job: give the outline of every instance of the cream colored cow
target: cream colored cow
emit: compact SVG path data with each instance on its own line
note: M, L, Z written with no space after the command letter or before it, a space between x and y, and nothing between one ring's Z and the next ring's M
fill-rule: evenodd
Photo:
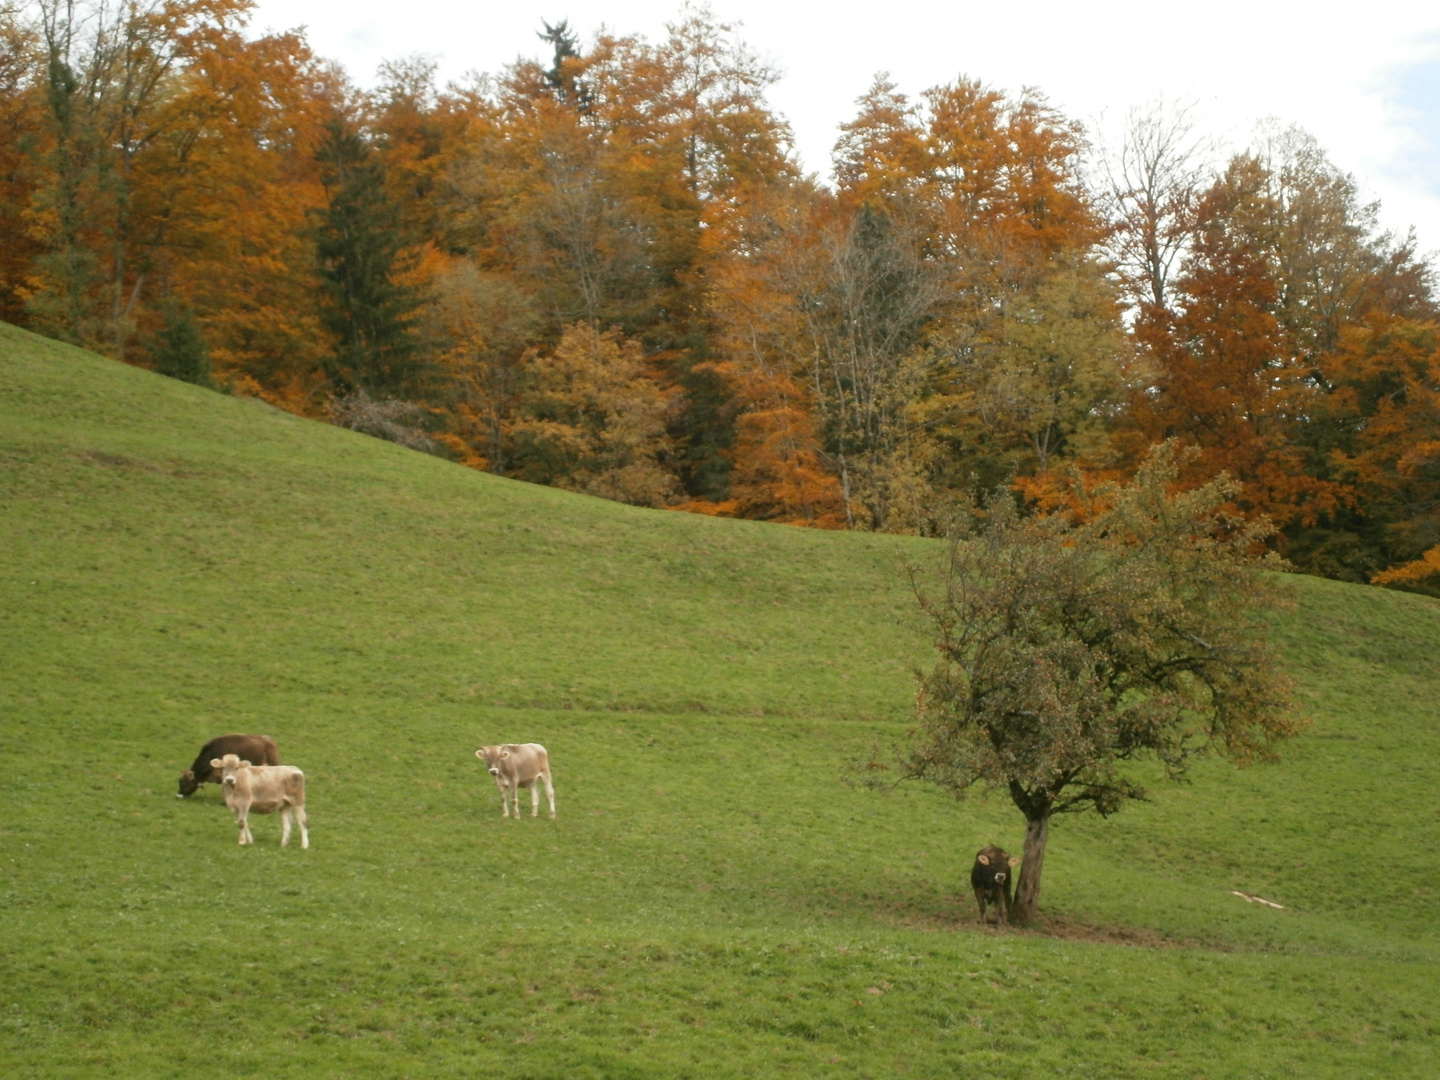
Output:
M489 773L494 778L502 798L502 816L510 817L510 803L513 798L516 820L520 818L519 789L529 787L532 797L532 817L538 817L539 799L539 782L543 781L549 804L549 817L555 818L555 800L546 748L538 744L504 744L497 746L485 746L476 751L476 756L487 763Z
M222 758L213 759L210 765L220 772L222 788L226 804L233 813L240 831L239 844L243 846L254 843L248 824L248 813L280 813L282 822L281 847L288 845L293 819L298 823L301 835L301 848L308 848L308 832L305 805L305 777L301 770L293 766L256 766L234 754L227 754Z

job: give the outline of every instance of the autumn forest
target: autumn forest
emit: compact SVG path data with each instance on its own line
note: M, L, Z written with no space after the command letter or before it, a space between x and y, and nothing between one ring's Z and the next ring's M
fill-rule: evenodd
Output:
M1304 131L1270 123L1242 151L1221 153L1172 105L1132 114L1118 143L1105 146L1035 91L1004 93L968 76L910 97L881 75L840 130L828 179L801 170L784 120L765 103L775 74L706 8L682 8L663 39L580 35L565 23L541 26L545 58L442 87L429 60L395 59L368 90L310 50L302 33L253 34L246 0L45 1L0 11L0 319L160 372L406 444L481 470L639 505L827 528L937 534L954 508L1007 484L1025 506L1090 514L1106 481L1131 477L1151 446L1170 438L1192 447L1184 482L1199 486L1225 471L1243 484L1235 511L1273 520L1278 550L1306 573L1440 593L1440 317L1434 268L1411 237L1384 232L1360 189Z

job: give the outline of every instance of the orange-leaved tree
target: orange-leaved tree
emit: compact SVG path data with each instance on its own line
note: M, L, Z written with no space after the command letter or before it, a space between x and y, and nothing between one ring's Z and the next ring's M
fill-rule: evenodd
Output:
M295 411L320 414L328 385L321 363L331 344L316 313L317 270L312 233L313 217L326 202L315 150L340 90L333 76L298 34L284 33L250 39L230 34L196 57L184 79L185 124L177 129L176 155L182 155L188 181L177 189L158 289L196 312L220 380Z
M623 338L616 329L601 333L583 321L568 326L553 351L530 357L527 383L514 424L513 476L638 505L661 507L675 500L679 488L669 462L671 452L665 424L666 403L653 379L648 377L640 344Z
M188 187L184 133L190 115L180 100L186 68L245 22L252 0L124 0L117 4L39 4L45 109L38 177L32 198L34 234L45 250L35 261L25 300L31 321L43 331L123 357L141 324L142 307L158 256L167 248L177 193Z
M1206 480L1224 471L1244 484L1239 505L1254 515L1267 515L1279 526L1312 523L1352 498L1345 484L1310 474L1296 430L1315 409L1317 393L1308 366L1300 362L1294 339L1275 314L1280 301L1269 252L1256 238L1255 223L1271 214L1265 169L1257 159L1241 154L1199 202L1193 248L1170 294L1178 310L1144 306L1136 323L1136 338L1155 369L1154 383L1132 397L1129 418L1135 426L1122 437L1145 447L1172 437L1201 450L1187 470L1191 480Z
M1404 319L1388 319L1342 329L1338 345L1320 360L1330 390L1318 419L1332 431L1331 465L1357 491L1352 519L1344 521L1347 543L1329 537L1328 549L1309 552L1314 569L1335 576L1437 592L1440 582L1434 576L1436 545L1440 545L1440 324Z
M41 90L38 36L33 29L22 24L15 8L0 9L0 320L22 324L27 320L23 293L34 259L44 251L28 217L39 175L38 163L34 157L35 144L41 137L44 104Z
M812 527L843 528L846 512L842 489L822 441L814 389L795 347L805 334L795 294L800 238L810 236L811 192L804 186L766 185L750 190L745 212L722 219L705 239L710 246L706 304L711 326L712 370L725 381L736 413L734 439L727 452L730 463L727 500L687 504L688 509Z

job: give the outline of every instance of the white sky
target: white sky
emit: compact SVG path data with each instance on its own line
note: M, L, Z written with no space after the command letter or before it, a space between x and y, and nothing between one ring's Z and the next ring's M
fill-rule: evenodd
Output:
M1235 146L1244 145L1256 120L1266 117L1300 125L1315 135L1339 167L1354 174L1368 197L1382 200L1382 221L1397 232L1415 226L1423 252L1440 252L1440 4L1383 0L1340 5L1329 0L1219 0L1181 5L1127 0L1085 4L1037 0L1021 5L965 0L857 4L842 0L814 7L775 0L711 0L715 18L740 25L740 37L784 74L769 96L773 107L790 121L805 168L828 176L830 147L876 73L884 70L911 95L964 74L1003 90L1037 86L1058 107L1096 131L1115 127L1130 109L1163 97L1193 104L1198 128ZM534 36L542 21L567 19L585 42L600 28L657 39L680 11L680 0L509 0L402 0L260 0L253 30L305 27L316 53L341 62L356 82L368 86L380 61L419 53L438 60L442 79L459 79L468 71L495 72L518 56L543 57L546 47Z

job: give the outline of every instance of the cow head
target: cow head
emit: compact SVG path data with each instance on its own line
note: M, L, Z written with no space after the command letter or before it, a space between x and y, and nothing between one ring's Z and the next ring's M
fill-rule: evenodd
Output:
M977 856L972 878L977 876L994 885L1003 887L1009 876L1010 871L1020 864L1020 858L1007 855L1004 851L992 846L981 851Z
M222 785L228 788L234 788L236 774L240 768L247 768L251 766L250 761L240 759L237 755L230 753L221 758L212 759L210 763L212 768L220 771L222 775L221 781Z
M500 746L484 746L476 751L476 757L486 761L490 775L498 777L500 771L499 764L510 756L509 752Z
M186 770L180 777L177 798L183 798L190 795L199 788L200 783L196 778L193 770Z

